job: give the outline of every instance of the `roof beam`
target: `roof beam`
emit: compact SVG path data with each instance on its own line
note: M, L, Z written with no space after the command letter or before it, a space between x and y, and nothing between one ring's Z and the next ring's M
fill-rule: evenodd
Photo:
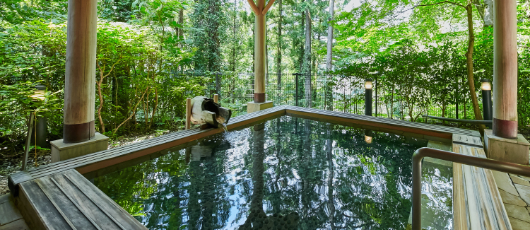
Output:
M265 8L263 9L262 14L263 15L265 15L270 8L274 2L276 0L269 0L269 1Z

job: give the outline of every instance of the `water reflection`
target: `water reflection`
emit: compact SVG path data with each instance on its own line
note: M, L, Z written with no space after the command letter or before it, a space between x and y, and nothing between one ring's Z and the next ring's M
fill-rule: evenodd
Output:
M427 145L425 141L386 133L372 132L373 143L365 143L365 130L292 117L282 117L246 129L219 134L187 149L170 151L171 153L107 175L95 178L94 183L103 191L150 229L365 229L404 229L410 212L411 165L410 160L414 150Z

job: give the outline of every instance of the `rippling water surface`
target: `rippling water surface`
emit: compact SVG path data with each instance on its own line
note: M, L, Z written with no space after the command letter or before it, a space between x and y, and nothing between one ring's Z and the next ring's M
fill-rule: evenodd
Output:
M414 150L428 145L425 140L308 120L286 116L240 130L225 132L200 141L193 147L169 149L168 154L94 179L94 184L150 229L405 229L411 208L411 157ZM371 144L367 143L366 134L372 137Z

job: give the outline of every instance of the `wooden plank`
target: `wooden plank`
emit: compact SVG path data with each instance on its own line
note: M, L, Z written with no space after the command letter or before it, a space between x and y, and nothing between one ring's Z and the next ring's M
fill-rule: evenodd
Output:
M433 136L447 139L451 138L452 134L443 132L425 129L419 129L418 127L396 126L398 125L388 124L382 123L369 120L363 120L332 116L328 115L319 114L296 111L288 111L288 115L316 120L324 121L339 124L346 125L351 124L364 125L368 125L373 126L373 128L367 127L365 128L370 129L380 128L389 129L393 129L405 132L413 133L417 134Z
M64 173L65 177L79 189L83 192L85 196L89 199L95 204L111 218L118 224L118 223L123 226L122 229L132 230L135 229L148 229L139 222L139 221L134 218L99 189L97 188L85 178L75 170L69 170Z
M463 183L462 168L462 164L457 163L453 163L453 222L454 230L468 230L467 223L466 206L464 188Z
M51 181L50 177L43 177L35 180L38 186L42 189L43 193L47 196L61 214L66 219L77 229L86 229L95 230L99 229L93 219L88 219L73 202L69 198L66 194L65 194Z
M466 135L458 134L453 134L452 141L453 139L453 143L454 143L473 146L482 148L482 142L480 137Z
M0 230L30 230L30 229L23 219L20 219L18 220L2 226L0 226Z
M27 181L29 182L22 183L20 188L23 193L25 198L27 198L28 203L26 204L32 213L28 213L28 215L23 215L25 220L32 219L32 223L40 225L30 227L37 229L45 229L44 225L45 226L53 226L52 230L53 229L63 230L72 229L70 226L57 210L54 207L54 206L37 185L34 181Z
M302 108L298 107L290 106L287 110L288 115L292 111L296 111L301 112L325 115L362 120L388 124L420 128L455 133L460 133L473 136L480 136L480 134L476 131L460 129L451 127L420 123L391 119L376 117L360 115L344 113L339 112L318 110L309 108Z
M497 188L491 171L486 169L454 163L453 193L454 221L455 229L512 229L499 192ZM484 150L473 146L483 144L472 137L457 137L463 144L453 143L453 151L462 154L485 158Z
M19 211L15 206L12 200L7 200L7 202L4 202L0 204L0 226L5 225L12 222L23 218Z
M61 174L55 174L50 177L53 179L55 185L61 189L75 205L89 220L97 221L97 226L101 229L123 229L110 218L95 204L87 197L85 196L83 192L74 185Z

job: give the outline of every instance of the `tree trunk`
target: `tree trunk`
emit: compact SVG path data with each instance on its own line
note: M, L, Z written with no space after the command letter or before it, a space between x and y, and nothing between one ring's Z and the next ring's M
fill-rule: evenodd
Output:
M472 6L470 2L466 7L468 22L469 41L468 42L468 50L466 54L467 64L467 75L470 93L473 105L473 108L476 120L483 120L481 113L478 102L476 94L474 79L473 66L473 59L474 37L473 27L472 10ZM483 125L479 125L479 129L482 136L485 126Z
M183 9L180 9L179 11L178 22L181 27L183 27ZM183 28L178 28L177 33L177 35L179 39L183 39Z
M329 72L333 71L332 70L332 59L333 37L333 26L329 25L328 28L327 45L327 49L326 70ZM327 85L326 94L326 103L327 101L326 109L331 110L333 110L333 107L332 88L330 84L332 83L331 79L331 74L329 74L326 81ZM334 0L330 0L329 8L330 16L330 21L333 20L334 12Z
M237 5L237 0L235 0L234 3L234 12L233 25L233 29L234 43L232 49L232 66L231 70L235 73L236 69L236 64L237 60L236 59L236 50L238 45L237 42L237 26L236 21L237 17L237 13L236 9Z
M305 90L306 106L311 109L311 53L311 42L312 38L311 33L311 22L310 13L309 9L306 9L305 18L305 37L304 60L304 69L303 73L306 75L305 80Z

